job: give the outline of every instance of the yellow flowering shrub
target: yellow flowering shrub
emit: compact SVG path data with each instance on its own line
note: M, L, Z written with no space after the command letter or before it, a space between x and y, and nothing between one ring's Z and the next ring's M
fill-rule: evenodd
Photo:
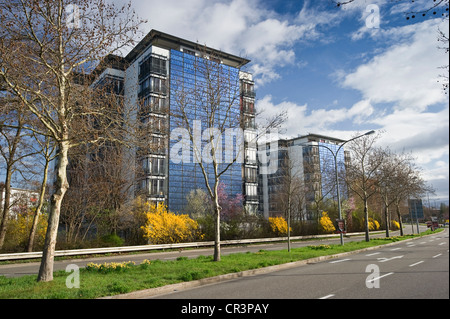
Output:
M277 236L286 235L288 231L288 227L287 222L283 217L269 217L269 222L271 229L275 234Z
M378 221L371 218L369 218L369 231L375 231L379 229L380 229L380 225Z
M17 214L16 218L10 219L8 225L6 241L8 246L12 245L15 247L21 247L22 250L26 246L28 242L33 221L33 213L32 209L31 209L24 213ZM48 224L47 219L47 215L42 214L39 217L38 223L35 236L35 250L42 249L42 244L43 245Z
M169 211L164 203L159 203L157 204L150 204L147 212L146 213L146 221L145 225L141 227L144 232L144 237L154 244L164 244L186 242L202 237L198 229L199 228L198 223L187 215L183 214L176 214Z
M329 216L327 212L322 212L322 217L321 217L319 222L320 226L320 230L321 229L323 233L332 233L336 230L334 225Z
M399 222L398 222L394 220L392 220L392 227L395 231L396 230L400 229L400 225Z

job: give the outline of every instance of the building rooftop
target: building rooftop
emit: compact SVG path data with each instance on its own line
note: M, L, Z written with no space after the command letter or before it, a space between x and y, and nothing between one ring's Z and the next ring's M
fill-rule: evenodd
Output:
M156 30L151 30L128 54L125 58L130 64L133 61L150 45L156 45L162 48L180 50L180 48L184 48L206 53L204 54L213 54L222 60L224 64L238 68L239 68L250 62L250 60L231 54L202 45L197 42L195 42L184 39Z
M290 139L293 141L299 139L307 139L308 142L321 142L328 143L330 142L338 144L345 142L345 140L340 139L333 137L318 134L310 133L307 135L300 136Z
M157 30L152 30L124 57L113 54L110 54L104 57L92 74L95 76L102 73L107 68L112 68L120 70L124 70L145 51L146 48L151 45L155 45L169 50L171 49L180 50L181 48L204 53L218 58L226 65L231 66L236 68L240 68L250 62L250 60L231 54L202 45L198 43L170 35Z

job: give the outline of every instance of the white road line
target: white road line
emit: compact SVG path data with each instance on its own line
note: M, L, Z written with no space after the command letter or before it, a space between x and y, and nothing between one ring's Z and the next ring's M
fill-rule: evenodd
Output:
M403 248L398 247L400 248L395 248L389 249L392 251L394 251L402 249Z
M394 272L389 272L391 273L388 273L384 275L374 278L368 280L365 282L372 282L372 283L376 280L378 280L384 277L394 274Z
M328 294L330 295L327 295L323 297L319 298L320 299L327 299L332 297L336 295L332 294Z
M419 262L409 265L409 267L413 267L424 262L425 261L419 261Z
M438 245L443 245L447 243L443 242Z
M339 260L328 262L331 263L338 263L350 260L352 259L341 259L343 260Z
M431 258L435 258L441 256L443 254L438 254L434 256Z
M380 252L376 252L376 253L367 254L366 256L369 256L367 257L376 255L380 254Z
M408 244L408 247L413 247L417 245L414 244Z

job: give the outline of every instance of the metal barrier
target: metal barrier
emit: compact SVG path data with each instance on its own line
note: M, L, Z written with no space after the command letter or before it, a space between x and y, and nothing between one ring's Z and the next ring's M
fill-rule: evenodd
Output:
M55 257L68 256L85 255L100 254L145 251L171 249L194 248L214 246L214 241L208 241L204 242L196 242L172 244L147 245L116 247L82 249L64 250L59 250L55 251ZM276 238L242 239L240 240L227 240L221 241L221 245L240 245L261 243L274 242L287 241L288 237L278 237ZM33 259L42 257L42 252L26 252L22 253L18 253L0 254L0 261L12 260ZM336 234L330 234L326 235L296 236L291 236L291 240L314 239L327 238L336 236ZM365 233L352 233L346 235L360 235Z

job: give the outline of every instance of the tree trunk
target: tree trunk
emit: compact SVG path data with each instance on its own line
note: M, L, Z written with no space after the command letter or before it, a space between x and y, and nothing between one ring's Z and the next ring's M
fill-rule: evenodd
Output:
M403 225L402 219L400 211L399 205L400 204L396 203L396 210L399 221L400 227L400 236L404 236Z
M221 260L220 237L220 210L217 206L216 208L216 217L215 234L214 253L214 261L219 261Z
M28 252L32 252L34 244L35 235L38 223L40 213L44 204L46 187L48 176L49 160L46 160L44 170L44 174L42 182L41 187L38 205L35 212L32 225L30 232L29 240L27 246L27 250Z
M370 241L369 234L369 219L368 212L367 199L364 199L364 207L365 225L365 241L368 242Z
M389 213L389 209L387 205L385 205L385 216L386 232L386 236L387 238L390 237L390 232L389 225L390 227Z
M217 180L214 186L214 196L215 194L214 203L216 216L215 233L214 254L214 261L220 261L221 259L220 238L220 218L221 208L219 203L218 190L218 182Z
M291 252L290 232L290 224L291 214L291 194L289 194L288 197L288 210L287 223L287 227L288 245L288 252Z
M2 249L4 242L6 234L6 229L9 217L10 208L11 194L11 185L12 171L12 167L9 165L7 165L7 169L4 190L5 190L4 205L2 211L1 221L0 226L0 250Z
M57 177L55 185L55 191L51 198L47 232L46 233L44 249L37 281L53 281L53 276L54 256L60 215L61 205L64 195L69 187L68 183L66 170L68 163L68 153L69 145L66 138L63 141L59 143L59 150L57 170Z

